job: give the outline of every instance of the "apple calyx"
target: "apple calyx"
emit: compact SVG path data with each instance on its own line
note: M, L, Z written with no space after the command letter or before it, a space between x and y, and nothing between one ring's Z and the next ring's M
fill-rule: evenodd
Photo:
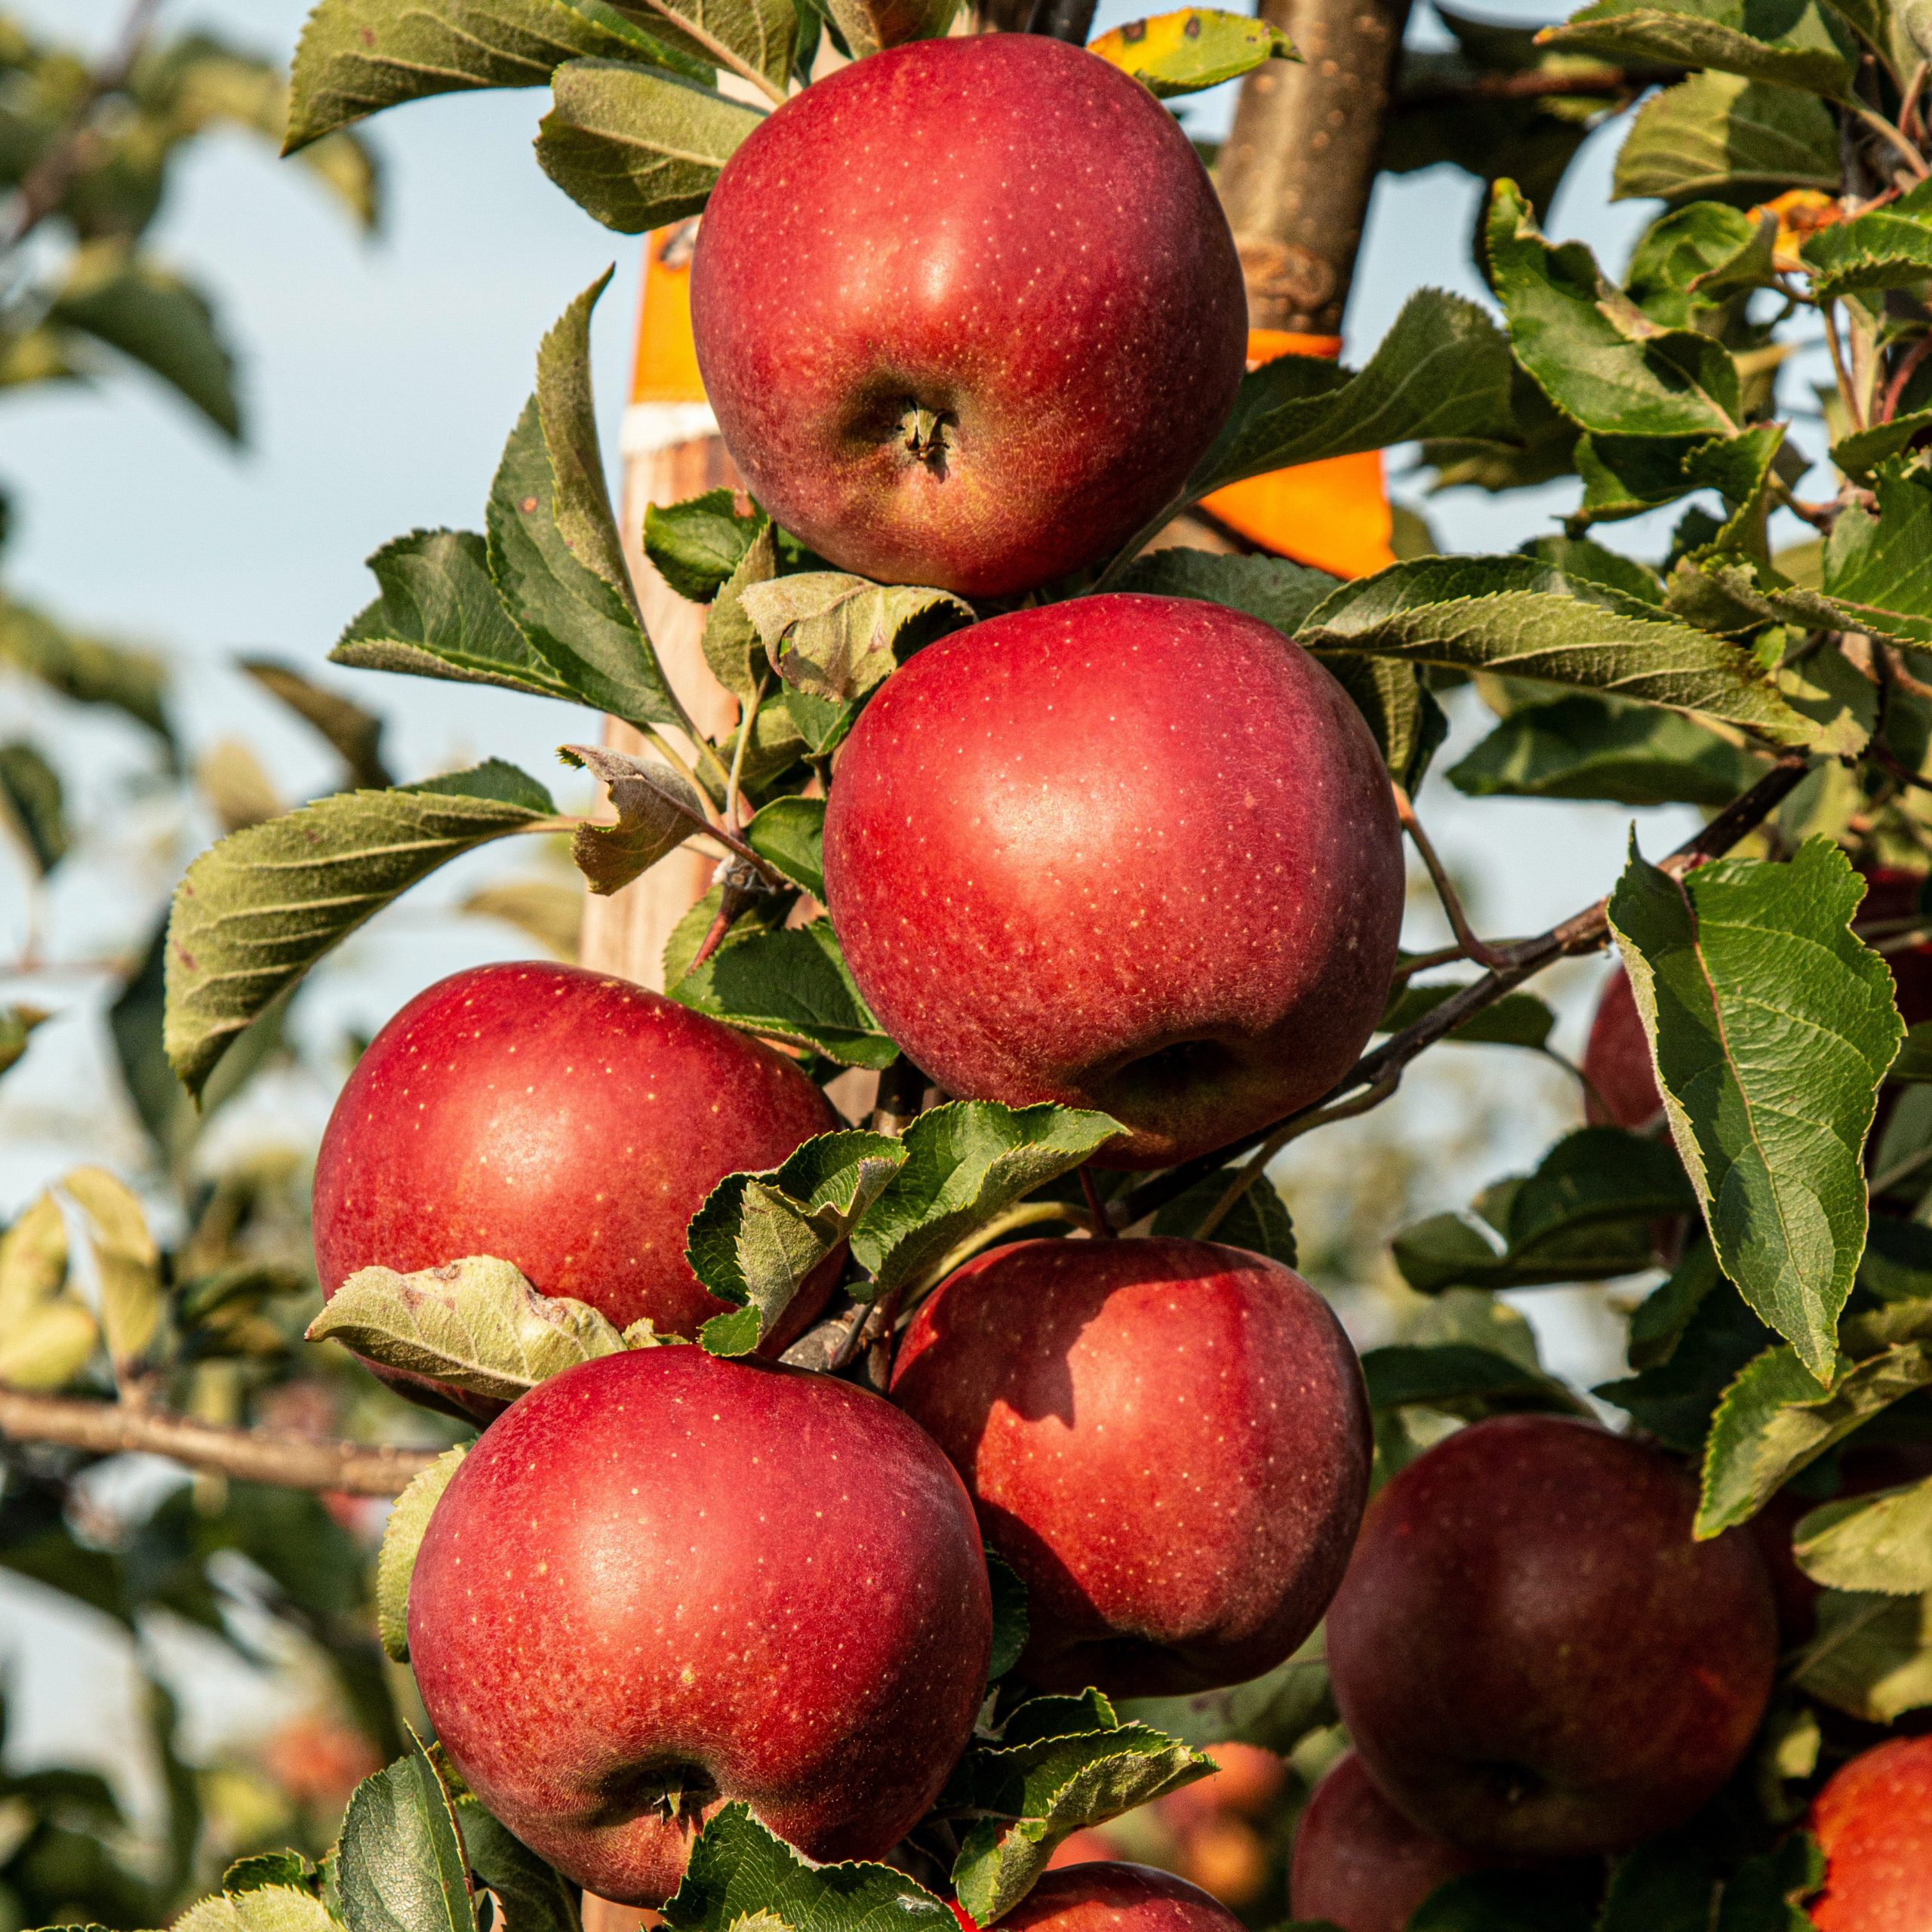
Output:
M916 461L926 466L943 480L955 420L950 411L935 410L914 400L900 417L900 424L905 447Z
M654 1812L669 1823L684 1817L701 1822L703 1812L721 1795L716 1782L701 1766L688 1761L679 1761L643 1770L635 1777L626 1780L622 1804L623 1816L641 1817Z

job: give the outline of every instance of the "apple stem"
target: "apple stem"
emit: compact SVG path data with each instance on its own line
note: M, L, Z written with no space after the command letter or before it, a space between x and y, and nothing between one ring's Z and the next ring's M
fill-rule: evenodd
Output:
M1096 1238L1112 1239L1117 1238L1117 1231L1112 1226L1106 1204L1100 1195L1089 1164L1084 1163L1078 1171L1093 1223L1093 1231Z
M1401 786L1392 784L1391 789L1401 823L1423 860L1463 955L1492 971L1507 964L1506 954L1478 938L1470 925L1452 880L1417 816L1408 793Z

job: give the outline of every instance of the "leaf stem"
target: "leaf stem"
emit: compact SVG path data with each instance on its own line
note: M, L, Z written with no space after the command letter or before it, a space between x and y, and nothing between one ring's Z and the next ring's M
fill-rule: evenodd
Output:
M697 43L720 66L724 66L757 88L776 105L783 105L788 97L783 85L774 82L721 39L700 27L691 15L664 3L666 0L643 0L643 4L656 11L681 35Z
M1927 162L1896 125L1875 109L1855 100L1846 103L1857 119L1886 141L1901 158L1915 181L1924 181L1928 173Z
M725 789L722 816L725 825L737 829L738 798L743 761L755 721L769 683L769 673L761 673L748 703L742 712Z
M1826 301L1820 308L1826 338L1839 392L1856 431L1862 432L1868 426L1861 398L1858 398L1847 363L1837 321L1837 304Z

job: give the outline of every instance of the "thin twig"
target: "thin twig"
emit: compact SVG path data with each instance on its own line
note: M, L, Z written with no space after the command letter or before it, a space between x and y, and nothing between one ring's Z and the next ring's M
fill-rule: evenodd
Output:
M1862 124L1881 136L1902 158L1915 180L1923 181L1929 172L1925 159L1892 122L1874 109L1854 100L1844 103Z
M1109 1216L1117 1226L1131 1226L1287 1125L1365 1086L1371 1088L1557 959L1599 950L1608 937L1607 896L1542 934L1499 949L1509 963L1457 991L1412 1025L1361 1058L1348 1074L1315 1104L1189 1162L1156 1176L1109 1204ZM1727 851L1770 814L1805 777L1810 766L1804 753L1785 753L1754 785L1661 862L1660 869L1675 879Z
M1835 303L1828 302L1822 305L1820 311L1827 345L1839 391L1856 430L1862 432L1868 426L1861 399L1856 394L1846 361L1837 322Z
M1369 1111L1392 1096L1401 1082L1401 1069L1398 1066L1367 1092L1353 1099L1292 1117L1264 1140L1198 1225L1195 1238L1207 1240L1287 1144L1315 1128Z
M1906 353L1887 383L1881 399L1878 420L1888 424L1894 420L1904 391L1911 378L1932 351L1932 331L1919 338Z
M1492 100L1514 100L1632 95L1651 85L1681 79L1684 70L1678 68L1632 69L1609 66L1565 74L1531 70L1506 74L1484 74L1465 82L1404 86L1391 111L1398 118L1404 111Z
M55 210L84 160L93 111L103 97L124 87L143 49L160 0L132 0L111 52L93 72L63 131L21 181L17 192L13 218L4 239L0 239L0 254L11 253Z
M361 1444L265 1429L222 1426L153 1409L131 1410L124 1404L0 1389L0 1433L14 1441L55 1443L103 1454L145 1453L165 1457L190 1468L288 1488L376 1496L395 1495L436 1460L438 1451Z
M1480 939L1470 926L1455 887L1416 814L1409 795L1401 786L1390 786L1401 822L1427 869L1445 915L1465 956L1492 969L1505 963L1506 956Z
M749 700L742 712L727 782L722 811L722 823L735 831L738 826L737 811L741 774L746 749L769 681L768 675L761 674Z

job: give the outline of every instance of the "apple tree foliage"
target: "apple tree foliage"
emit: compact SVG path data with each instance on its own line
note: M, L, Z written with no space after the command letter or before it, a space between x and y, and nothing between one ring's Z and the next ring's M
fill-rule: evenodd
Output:
M1164 522L1224 485L1291 464L1419 445L1439 485L1504 494L1574 478L1578 506L1555 529L1527 525L1518 549L1495 556L1418 555L1352 582L1267 555L1140 555L1140 539L1054 596L1118 586L1220 602L1291 634L1338 677L1374 730L1393 779L1414 795L1444 734L1437 693L1472 681L1496 715L1490 734L1440 778L1468 795L1681 803L1713 815L1687 853L1644 854L1552 933L1404 958L1383 1043L1330 1103L1386 1100L1406 1066L1438 1043L1547 1052L1549 1011L1524 986L1537 971L1613 944L1635 989L1663 1118L1640 1131L1598 1126L1394 1242L1394 1262L1438 1318L1364 1359L1383 1473L1444 1420L1521 1409L1587 1411L1497 1309L1499 1291L1647 1281L1629 1325L1628 1374L1593 1393L1701 1471L1700 1535L1746 1524L1782 1491L1817 1504L1798 1523L1796 1560L1823 1593L1817 1636L1789 1659L1761 1749L1723 1802L1722 1829L1640 1847L1582 1897L1560 1874L1505 1873L1457 1880L1423 1906L1412 1932L1636 1931L1667 1922L1728 1932L1803 1924L1815 1854L1790 1836L1827 1732L1932 1706L1932 1482L1839 1497L1836 1460L1932 1436L1932 1033L1900 1016L1883 955L1918 943L1917 920L1862 919L1862 868L1922 871L1932 846L1932 143L1922 105L1930 40L1917 9L1890 0L1598 0L1540 33L1436 11L1455 45L1404 57L1383 149L1397 172L1449 163L1486 185L1475 242L1491 304L1416 292L1379 345L1355 368L1290 354L1254 371ZM821 913L823 798L832 757L863 706L924 643L979 615L955 597L826 568L764 515L725 491L651 508L645 547L666 583L704 611L704 651L742 720L715 740L700 731L665 676L646 629L608 491L589 379L589 321L603 282L580 294L542 343L476 530L415 531L371 559L377 595L345 629L336 662L587 705L643 735L648 755L568 746L608 790L614 823L560 814L546 787L501 761L397 785L349 717L287 685L281 693L342 747L352 786L281 815L238 825L191 867L138 989L191 1093L212 1106L269 1043L303 975L349 934L447 861L485 842L565 830L591 891L614 892L688 839L721 854L721 875L666 956L670 994L698 1011L783 1043L822 1079L848 1067L891 1078L899 1051L867 1009ZM718 171L762 114L804 84L822 38L863 58L882 36L945 31L952 10L860 0L321 0L306 29L286 117L288 146L354 200L367 183L358 121L411 100L473 88L549 88L536 155L594 218L627 235L701 212ZM1223 1237L1292 1258L1288 1207L1240 1146L1089 1200L1074 1177L1113 1128L1105 1116L947 1103L899 1131L851 1129L721 1185L691 1223L694 1266L731 1309L700 1346L743 1353L769 1332L815 1265L848 1244L841 1338L903 1309L989 1241L1036 1225L1116 1225ZM989 1702L984 1724L941 1798L933 1881L984 1923L1020 1900L1066 1834L1200 1774L1198 1747L1232 1736L1283 1746L1331 1716L1318 1654L1300 1656L1256 1685L1116 1711L1097 1694ZM60 186L73 259L60 276L0 309L9 380L67 374L94 343L147 362L220 427L234 426L226 358L197 297L143 253L169 143L224 115L281 131L281 95L202 42L156 56L129 85L140 112L174 133L93 157ZM413 1738L353 1801L328 1854L247 1860L189 1916L196 1931L572 1932L569 1891ZM168 1297L139 1215L99 1177L66 1194L103 1233L98 1310L74 1294L54 1208L29 1211L0 1250L5 1380L57 1389L178 1350L267 1292L176 1269ZM574 1361L659 1344L485 1257L421 1276L365 1269L312 1334L472 1395L505 1400ZM879 1865L812 1867L733 1806L711 1823L666 1916L695 1932L952 1922L938 1890ZM1257 23L1195 10L1101 44L1158 97L1189 91L1293 54ZM137 661L0 601L0 654L73 697L116 705L165 734L158 683ZM1584 135L1620 116L1615 192L1662 205L1616 273L1538 225ZM25 174L80 83L1 26L0 164ZM415 1543L456 1452L421 1475L397 1506L374 1607L392 1655ZM1819 486L1785 361L1795 346L1827 343L1836 379L1822 401L1830 472ZM60 817L32 760L0 749L8 807L48 866L58 863ZM1669 508L1675 529L1647 561L1597 541L1607 524ZM1004 1588L1000 1659L1017 1656L1024 1604Z

